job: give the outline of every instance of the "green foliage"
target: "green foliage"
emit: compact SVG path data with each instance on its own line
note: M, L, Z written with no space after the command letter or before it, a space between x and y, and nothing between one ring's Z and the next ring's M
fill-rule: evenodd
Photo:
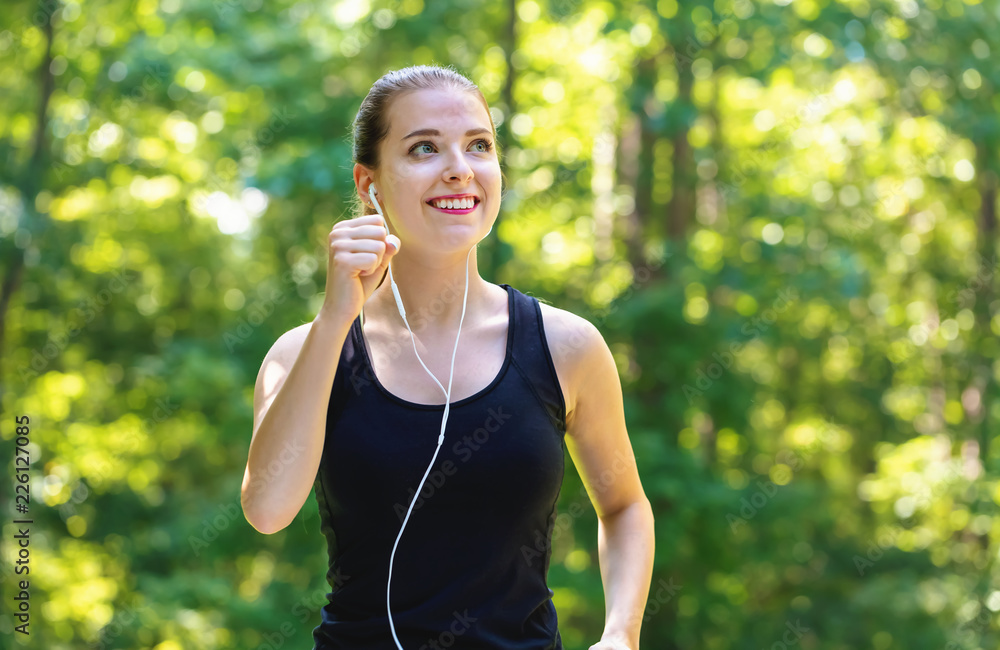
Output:
M371 83L386 70L416 63L452 64L478 83L496 113L508 187L483 274L592 320L606 336L621 373L630 436L656 517L656 564L643 624L643 648L975 649L1000 643L1000 514L1000 393L997 190L1000 173L1000 8L996 0L603 2L592 0L426 3L421 0L317 3L249 0L97 0L89 2L6 0L0 21L0 245L3 263L2 454L13 459L15 414L32 417L32 637L1 630L16 645L58 650L84 647L182 649L308 647L325 598L326 551L313 498L285 531L261 536L245 521L238 501L252 425L253 382L265 352L283 332L314 317L323 297L326 233L348 210L353 190L349 124ZM597 520L570 462L559 507L588 506L554 542L550 576L567 650L587 648L601 637L604 605L597 551ZM3 578L13 565L12 516L4 521ZM515 44L506 28L510 7L516 7Z

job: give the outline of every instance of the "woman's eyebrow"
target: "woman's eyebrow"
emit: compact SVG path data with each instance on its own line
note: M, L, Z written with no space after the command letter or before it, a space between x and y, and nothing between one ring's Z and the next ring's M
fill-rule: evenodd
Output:
M423 136L427 135L434 136L439 136L441 135L440 131L433 129L419 129L403 137L402 140L417 136ZM488 129L482 128L475 128L477 129L472 129L466 132L466 138L480 133L488 134L492 133Z

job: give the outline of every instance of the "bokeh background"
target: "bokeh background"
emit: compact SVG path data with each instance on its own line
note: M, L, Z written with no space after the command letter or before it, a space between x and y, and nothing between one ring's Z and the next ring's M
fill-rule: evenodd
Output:
M241 515L239 494L251 432L253 383L263 356L281 333L316 316L325 284L326 234L348 211L352 191L349 125L370 85L385 71L418 63L452 65L479 85L493 108L508 186L498 223L479 256L484 278L511 285L595 322L612 348L622 378L629 431L656 520L656 565L642 629L642 649L991 649L1000 646L1000 438L997 188L1000 171L1000 4L995 0L481 1L363 0L4 0L0 12L0 331L2 335L3 647L182 650L309 648L325 592L326 550L312 496L291 526L273 535L258 534ZM548 573L567 650L583 650L600 638L604 611L594 510L568 462ZM12 633L14 416L31 416L31 637Z

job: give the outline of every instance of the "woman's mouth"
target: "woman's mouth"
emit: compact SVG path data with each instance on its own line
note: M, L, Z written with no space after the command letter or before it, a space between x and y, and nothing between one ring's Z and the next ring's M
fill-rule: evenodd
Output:
M428 204L432 207L447 214L462 215L470 213L478 206L480 202L479 199L473 199L472 206L463 208L457 207L438 207L442 204L447 205L455 205L459 202L450 202L446 201L442 202L429 202Z

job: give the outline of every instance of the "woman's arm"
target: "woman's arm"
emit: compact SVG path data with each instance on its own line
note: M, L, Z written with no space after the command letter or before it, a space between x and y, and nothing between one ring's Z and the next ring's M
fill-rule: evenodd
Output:
M278 339L264 359L256 382L254 396L254 427L241 493L243 511L249 523L260 532L270 534L285 528L297 515L313 487L323 449L328 405L341 350L351 324L325 315L322 311L313 321L291 330Z
M598 550L606 605L605 629L601 640L592 650L638 650L640 630L651 582L654 556L654 520L651 506L643 491L626 428L620 379L613 357L599 330L585 319L561 310L559 318L546 322L547 332L553 329L554 358L563 369L559 378L568 385L567 448L588 492L599 518Z
M654 526L653 515L648 499L640 502L635 502L619 512L601 517L598 526L599 558L606 603L606 620L601 642L591 647L592 650L638 650L641 624L647 600L653 565L654 547Z

